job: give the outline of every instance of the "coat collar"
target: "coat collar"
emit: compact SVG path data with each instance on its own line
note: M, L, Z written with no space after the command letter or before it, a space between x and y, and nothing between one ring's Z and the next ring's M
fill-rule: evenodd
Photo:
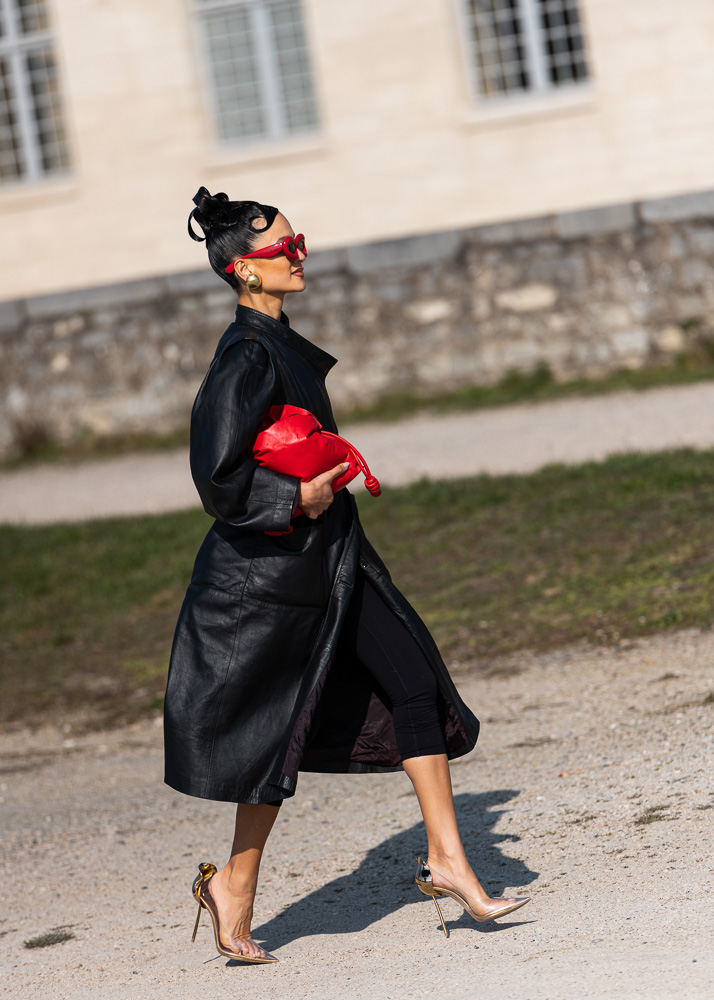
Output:
M248 327L259 332L261 336L273 337L300 352L321 374L326 375L338 360L290 328L288 316L282 311L280 320L276 320L265 314L246 306L239 304L236 310L235 326L240 330Z

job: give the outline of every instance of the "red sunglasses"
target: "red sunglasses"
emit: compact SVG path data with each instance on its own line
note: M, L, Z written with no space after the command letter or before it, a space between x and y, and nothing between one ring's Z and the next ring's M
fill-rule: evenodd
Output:
M273 258L284 252L287 258L293 261L298 260L299 252L307 256L307 252L305 244L305 238L303 234L298 234L293 237L286 237L276 243L252 252L246 254L240 259L255 258ZM226 273L233 273L235 269L235 262L233 261L224 269Z

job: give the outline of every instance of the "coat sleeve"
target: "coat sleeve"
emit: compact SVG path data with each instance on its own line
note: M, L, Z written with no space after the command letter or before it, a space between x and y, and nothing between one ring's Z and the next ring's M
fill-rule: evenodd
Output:
M193 479L206 512L221 522L261 531L287 531L296 504L300 480L262 467L252 457L251 447L263 416L273 400L276 378L267 350L258 342L246 339L229 346L212 364L195 400L191 416L190 441L190 466Z

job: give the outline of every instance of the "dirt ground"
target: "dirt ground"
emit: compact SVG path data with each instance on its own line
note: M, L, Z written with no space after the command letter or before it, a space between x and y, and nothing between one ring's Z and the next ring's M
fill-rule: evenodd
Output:
M281 959L276 966L249 966L217 957L205 914L196 944L189 942L195 911L189 888L200 860L224 863L232 825L232 806L184 797L162 784L161 721L80 737L52 728L0 736L0 793L3 835L0 923L0 994L35 1000L222 998L378 1000L435 997L453 1000L566 1000L585 998L708 998L714 997L713 821L714 633L688 629L608 649L577 646L538 656L522 653L505 660L488 676L456 675L458 686L484 725L476 751L452 765L462 833L476 871L494 894L529 894L531 903L498 923L476 924L450 899L443 904L451 938L444 939L433 904L414 885L415 856L426 848L417 804L405 775L301 776L296 796L285 803L266 853L256 909L254 935ZM58 927L73 935L63 943L28 950L23 943Z

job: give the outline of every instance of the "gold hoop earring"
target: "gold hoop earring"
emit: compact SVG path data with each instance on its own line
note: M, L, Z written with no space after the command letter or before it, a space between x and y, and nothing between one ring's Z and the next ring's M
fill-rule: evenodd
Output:
M253 291L257 291L262 287L262 281L261 276L255 273L251 273L246 280L246 284L249 289Z

